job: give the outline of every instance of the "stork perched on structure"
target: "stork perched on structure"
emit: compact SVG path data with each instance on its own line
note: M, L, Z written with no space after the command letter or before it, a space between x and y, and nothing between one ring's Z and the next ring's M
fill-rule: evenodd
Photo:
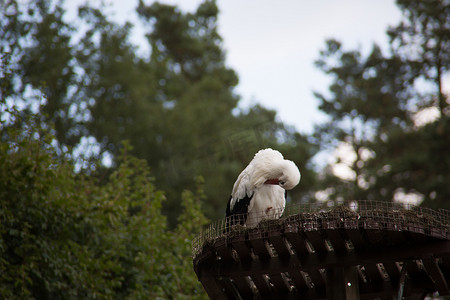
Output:
M227 223L226 226L228 232L230 225L239 224L247 226L256 226L262 219L275 219L280 218L284 210L286 202L286 190L292 189L299 183L301 175L295 163L289 160L285 160L280 152L269 148L258 151L251 162L239 175L234 185L226 210Z

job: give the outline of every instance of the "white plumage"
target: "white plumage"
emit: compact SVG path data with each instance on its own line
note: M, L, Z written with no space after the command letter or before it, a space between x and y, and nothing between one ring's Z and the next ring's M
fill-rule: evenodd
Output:
M284 159L281 153L275 150L269 148L258 151L251 162L239 175L233 187L232 193L226 209L226 216L229 217L227 223L227 227L237 223L248 226L254 226L264 219L275 219L280 217L284 210L286 202L286 190L292 189L299 183L301 175L297 167L292 161Z

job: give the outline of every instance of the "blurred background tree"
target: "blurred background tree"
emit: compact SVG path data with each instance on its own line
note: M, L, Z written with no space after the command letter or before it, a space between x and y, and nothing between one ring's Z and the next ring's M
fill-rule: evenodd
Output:
M181 197L180 225L172 230L168 228L167 219L162 213L162 205L165 200L164 192L157 190L146 162L129 155L129 145L124 144L117 160L118 165L108 178L100 182L91 176L74 172L73 162L60 157L53 144L55 137L47 129L42 127L42 116L31 113L24 118L17 110L3 109L3 116L8 115L10 127L4 128L0 146L0 269L0 299L162 299L175 298L208 299L198 281L191 264L191 240L208 222L201 210L201 205L204 201L203 182L199 178L195 192L184 191Z
M12 90L4 96L9 99L20 99L29 110L42 100L29 96L31 91L40 91L44 97L40 112L49 117L44 122L54 124L55 142L64 154L80 153L88 137L97 144L99 150L89 153L93 163L83 163L82 172L90 172L95 168L103 169L96 174L109 174L116 166L116 159L122 140L128 140L133 147L132 154L147 161L156 177L156 184L166 191L168 200L163 208L173 227L181 208L178 199L184 189L194 187L194 179L198 174L208 178L204 188L209 201L203 207L210 218L222 217L234 180L259 149L267 147L277 148L300 166L304 180L301 187L291 194L294 201L311 201L315 175L311 161L316 149L306 137L276 119L276 113L258 105L243 110L238 108L239 96L233 91L239 80L234 71L226 66L222 40L217 31L218 8L214 1L204 1L193 14L181 12L177 7L156 2L148 6L140 1L137 11L146 29L151 52L149 58L136 55L136 47L129 42L131 24L118 25L105 16L101 7L80 6L77 24L64 23L64 10L61 1L41 0L19 5L14 1L7 1L2 28L2 51L11 57L10 67L17 76L11 82ZM100 165L94 162L100 159L107 163Z
M391 201L407 196L424 205L436 208L450 208L450 191L445 182L449 182L450 155L449 122L450 113L448 96L443 93L443 81L449 70L450 44L450 29L448 21L450 7L446 1L397 1L403 12L403 19L398 26L390 28L387 32L390 38L390 54L383 54L378 46L374 45L372 50L366 57L358 50L344 51L339 41L329 40L316 63L318 67L333 78L328 95L316 93L320 103L320 109L329 116L329 122L316 127L315 136L324 148L346 147L346 177L338 176L330 164L326 170L321 183L328 196L335 201L346 199L379 199Z

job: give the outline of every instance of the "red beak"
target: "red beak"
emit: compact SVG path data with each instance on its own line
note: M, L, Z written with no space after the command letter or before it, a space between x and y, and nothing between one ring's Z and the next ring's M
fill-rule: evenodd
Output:
M265 184L269 184L278 185L279 183L279 179L267 179L269 180L265 181Z

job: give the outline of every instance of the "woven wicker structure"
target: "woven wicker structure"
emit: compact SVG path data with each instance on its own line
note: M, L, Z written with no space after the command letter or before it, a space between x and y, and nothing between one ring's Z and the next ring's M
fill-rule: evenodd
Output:
M450 211L411 207L406 208L389 202L356 201L326 210L304 205L288 207L282 219L262 222L256 227L248 228L238 225L226 229L227 220L221 220L211 225L193 241L194 270L211 299L395 299L403 297L420 299L429 294L437 292L441 295L450 295L449 285L450 275Z

